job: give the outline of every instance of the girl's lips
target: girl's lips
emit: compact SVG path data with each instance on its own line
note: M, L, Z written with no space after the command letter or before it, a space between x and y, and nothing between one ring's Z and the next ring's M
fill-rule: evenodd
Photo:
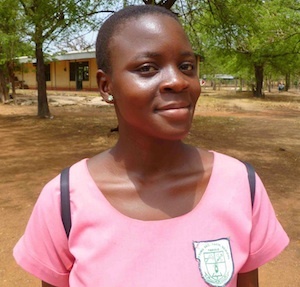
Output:
M170 110L185 109L189 109L190 105L189 103L185 102L175 102L177 103L173 102L175 103L170 103L157 108L156 111L163 111Z
M179 119L185 120L190 114L190 104L184 103L172 103L158 108L157 110L156 108L156 113L162 116L166 117L181 120Z

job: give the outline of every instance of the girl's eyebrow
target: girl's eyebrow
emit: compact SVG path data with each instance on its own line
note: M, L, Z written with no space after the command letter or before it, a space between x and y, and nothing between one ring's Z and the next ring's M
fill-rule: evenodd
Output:
M146 58L157 58L161 56L161 54L154 52L143 52L139 54L138 54L133 57L133 60L140 60Z
M160 53L153 52L147 51L136 55L135 56L133 59L134 60L140 60L146 58L158 58L162 56ZM186 51L182 52L181 51L180 55L186 57L190 57L194 59L196 58L196 56L194 52Z

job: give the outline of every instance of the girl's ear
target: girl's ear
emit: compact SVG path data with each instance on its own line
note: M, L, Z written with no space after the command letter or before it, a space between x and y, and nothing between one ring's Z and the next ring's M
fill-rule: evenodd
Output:
M101 95L105 102L110 103L112 103L111 96L110 79L109 75L102 70L100 68L97 72L97 82L99 91Z

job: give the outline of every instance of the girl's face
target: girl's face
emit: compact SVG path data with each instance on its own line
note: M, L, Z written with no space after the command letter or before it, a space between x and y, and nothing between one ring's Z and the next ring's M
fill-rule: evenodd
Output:
M196 103L200 93L200 86L196 70L196 60L188 39L180 24L170 17L163 15L146 15L135 19L130 19L121 26L110 41L111 74L107 75L105 86L105 91L109 91L114 97L114 102L118 118L120 130L126 133L133 132L137 136L145 135L157 138L173 140L182 139L188 132L190 128Z

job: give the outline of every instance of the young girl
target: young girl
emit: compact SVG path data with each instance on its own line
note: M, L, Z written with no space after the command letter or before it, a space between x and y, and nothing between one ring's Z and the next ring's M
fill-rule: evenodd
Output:
M35 206L24 235L14 249L14 256L22 267L42 280L43 286L100 287L179 287L218 286L243 287L258 286L258 267L277 256L288 245L288 237L277 220L264 187L257 175L255 198L252 208L247 173L244 163L222 154L187 145L182 142L190 129L196 103L200 94L200 87L197 75L195 57L188 39L176 16L164 8L146 5L125 8L109 18L100 29L97 41L97 61L99 69L97 77L100 92L105 101L114 105L119 125L119 139L114 147L89 159L84 159L70 168L70 192L72 228L68 239L62 223L60 208L60 176L56 177L45 186Z

